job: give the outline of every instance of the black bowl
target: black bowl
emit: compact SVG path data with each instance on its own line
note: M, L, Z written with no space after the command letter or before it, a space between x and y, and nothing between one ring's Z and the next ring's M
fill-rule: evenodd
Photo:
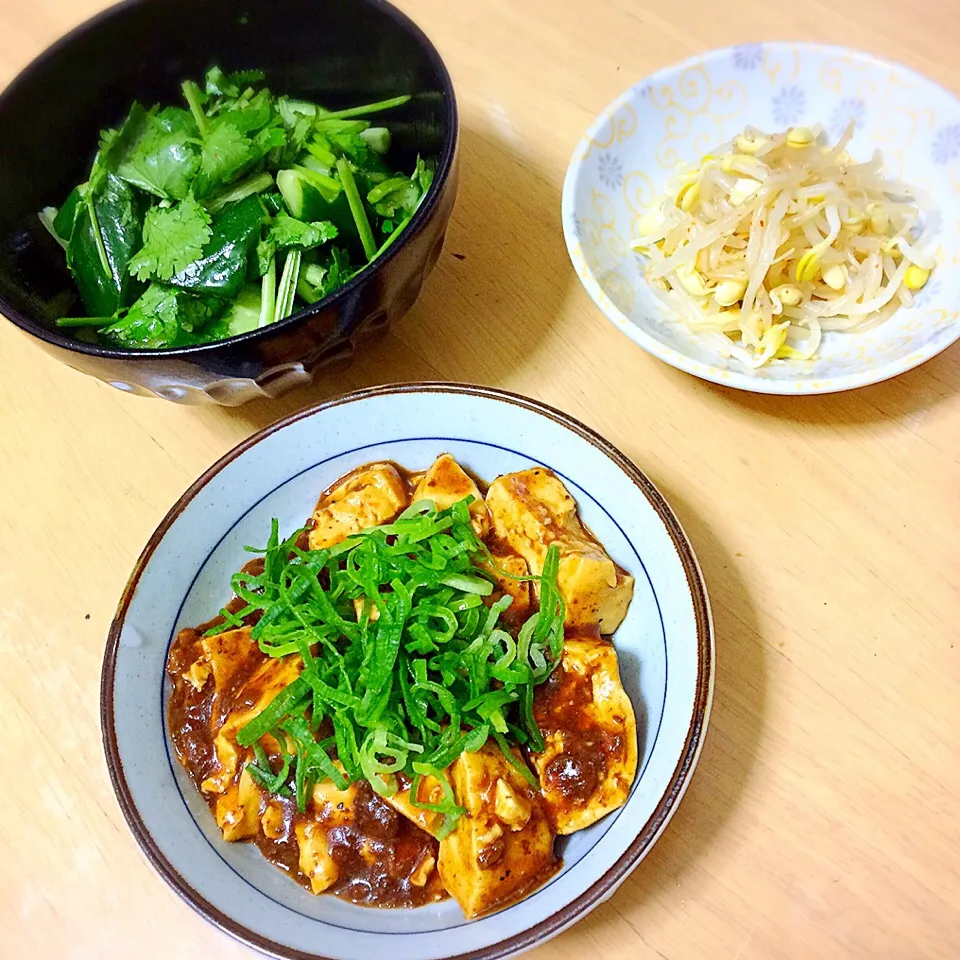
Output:
M274 396L333 363L348 361L359 338L384 329L410 308L440 253L456 194L458 121L452 81L436 49L412 20L382 0L128 0L78 27L30 64L0 96L0 126L6 146L0 154L0 311L62 362L124 390L189 403L206 401L234 405L263 394ZM436 159L436 175L429 194L399 239L383 256L334 294L274 325L213 344L177 349L122 351L79 341L54 327L66 291L73 289L61 249L41 226L36 213L45 206L61 204L74 184L85 179L102 129L120 123L132 101L179 103L181 80L199 77L215 63L227 70L262 68L272 90L322 102L334 108L413 92L413 100L389 116L397 165L411 169L417 152Z

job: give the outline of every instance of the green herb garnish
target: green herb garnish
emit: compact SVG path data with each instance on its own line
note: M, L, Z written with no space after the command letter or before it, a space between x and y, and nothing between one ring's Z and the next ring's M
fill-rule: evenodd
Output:
M483 600L494 588L480 563L489 563L489 553L470 525L469 497L441 512L429 501L416 502L391 524L368 529L327 550L305 551L296 545L300 531L281 541L276 519L265 551L263 574L239 573L232 578L233 590L246 604L239 612L221 611L226 621L209 632L233 628L253 613L261 614L250 635L268 657L301 657L303 673L238 733L238 744L256 750L250 773L266 791L294 796L302 811L314 783L331 778L341 789L350 781L365 779L383 797L395 794L401 771L415 786L421 777L432 776L446 784L441 772L463 752L477 751L492 737L510 762L533 783L533 775L513 753L512 745L543 742L532 712L533 689L548 677L561 657L565 608L557 586L560 552L554 544L548 551L540 583L541 607L513 637L500 623L511 601L508 595L487 606ZM462 812L447 784L438 804L415 804L444 815L447 831ZM276 770L259 741L268 734L282 745ZM333 733L321 740L320 729Z
M135 102L120 128L104 131L87 181L74 189L60 208L46 207L39 218L62 246L88 318L76 311L58 324L64 328L88 328L102 342L118 347L159 348L208 343L277 321L337 290L388 247L422 201L432 181L432 169L419 157L410 178L388 166L384 159L391 145L390 130L365 118L406 105L409 95L334 111L310 102L272 94L259 70L227 74L214 66L201 84L189 79L182 84L184 105L146 108Z

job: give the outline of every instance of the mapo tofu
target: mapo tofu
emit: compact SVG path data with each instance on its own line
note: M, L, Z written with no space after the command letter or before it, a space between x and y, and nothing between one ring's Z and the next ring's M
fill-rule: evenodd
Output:
M329 893L365 905L411 907L453 896L469 919L499 909L531 892L560 868L554 838L584 828L626 801L637 765L636 725L609 635L622 624L632 595L633 579L613 561L580 519L574 501L556 476L542 467L496 478L488 489L446 453L418 475L386 461L363 465L329 486L303 529L282 540L276 527L262 556L233 578L237 594L210 623L180 631L170 653L169 727L178 757L208 803L225 840L254 842L265 856L313 894Z

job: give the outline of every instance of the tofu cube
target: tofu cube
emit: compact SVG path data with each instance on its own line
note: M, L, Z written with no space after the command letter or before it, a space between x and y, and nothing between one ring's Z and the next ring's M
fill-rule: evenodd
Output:
M583 526L578 516L575 502L556 475L543 467L500 476L490 485L486 501L495 535L526 560L532 574L541 574L549 545L556 542L560 550L558 585L566 605L566 626L574 628L598 629L601 634L612 634L624 619L632 596L634 580L614 563L603 548Z
M260 826L260 811L263 795L245 768L241 773L237 783L232 783L217 800L215 811L216 820L225 840L233 842L247 839L257 834Z
M312 892L316 894L323 893L339 880L339 870L330 853L327 837L327 831L323 825L315 821L299 822L294 827L299 849L299 867L304 876L310 881Z
M411 800L410 785L398 789L394 796L382 798L386 803L421 829L433 836L437 834L444 821L444 815L414 806ZM434 777L427 776L421 778L418 785L417 801L427 803L439 803L443 796L443 789Z
M495 590L487 599L488 603L494 602L505 595L511 596L512 602L503 615L504 623L520 626L532 613L532 603L531 582L527 580L519 580L515 577L528 577L530 572L526 561L520 556L494 545L491 551L491 563L480 564L481 568L491 573L495 581Z
M395 518L409 503L407 485L393 464L377 462L354 473L320 499L313 515L314 526L309 533L308 541L310 549L315 550L333 546L361 530L386 523Z
M537 688L534 697L534 716L546 742L545 751L530 756L541 783L543 800L558 834L566 835L587 827L626 802L637 770L638 750L636 722L632 704L621 683L616 653L610 641L572 638L565 642L561 663L546 683Z
M463 754L448 768L457 801L466 810L452 833L440 841L438 868L444 886L460 905L468 920L514 901L546 880L557 869L553 851L553 834L539 794L506 759L496 744L487 744L479 752ZM498 786L501 781L506 785L498 790L502 798L499 812L497 808Z
M451 455L443 454L432 464L418 484L413 495L413 502L426 499L434 501L438 510L443 510L471 495L474 499L469 506L473 527L481 539L487 535L489 528L489 518L483 498L475 481L468 475Z

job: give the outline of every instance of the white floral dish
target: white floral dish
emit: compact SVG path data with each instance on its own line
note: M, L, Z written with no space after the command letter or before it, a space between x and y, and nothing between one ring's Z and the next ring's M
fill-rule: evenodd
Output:
M778 394L816 394L834 392L881 381L915 367L950 346L960 335L960 99L905 67L844 48L779 42L720 49L659 71L630 88L599 115L578 144L566 174L562 199L562 222L567 247L578 276L597 305L616 326L647 351L674 366L707 380L751 391ZM639 220L649 211L679 162L697 163L704 154L750 125L772 131L819 122L834 141L852 117L857 123L849 153L866 160L879 148L889 173L933 197L939 214L933 250L938 265L910 308L902 308L887 321L861 332L827 332L813 360L775 360L753 371L734 358L722 357L670 312L645 281L643 259L629 248Z
M714 667L713 637L706 591L693 551L669 506L638 468L590 430L555 410L512 394L458 384L415 384L370 389L301 411L269 427L228 453L184 493L152 536L131 575L109 633L101 689L103 736L109 770L123 813L144 853L171 887L208 919L244 942L285 960L438 960L442 958L493 960L527 950L565 929L614 892L658 839L687 787L702 746L712 699ZM224 842L207 807L172 754L166 727L166 706L171 690L164 671L170 644L180 628L200 622L228 599L229 574L249 559L243 545L261 542L273 516L286 533L297 529L311 513L318 492L356 466L377 459L424 467L445 451L483 478L540 464L554 469L577 500L584 520L637 582L628 615L615 635L623 683L637 714L639 770L625 805L558 846L564 865L546 884L516 904L469 922L452 899L413 909L367 909L327 895L313 896L281 873L250 844Z

